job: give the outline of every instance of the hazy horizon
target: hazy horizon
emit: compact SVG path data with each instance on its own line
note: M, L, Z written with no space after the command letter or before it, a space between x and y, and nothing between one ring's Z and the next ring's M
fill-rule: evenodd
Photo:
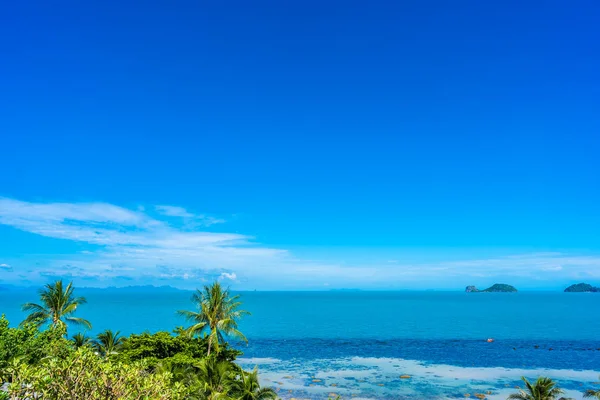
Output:
M255 292L429 292L465 292L466 286L475 286L482 291L492 285L466 285L461 288L371 288L367 289L353 288L331 288L327 289L321 288L289 289L231 289L234 293ZM146 289L153 290L158 289L165 290L188 291L192 292L203 287L204 283L193 288L189 287L185 288L168 285L134 285L112 286L79 286L75 288L78 290L135 290ZM518 292L554 292L558 291L563 292L567 287L577 283L587 283L596 286L593 282L573 282L564 286L542 287L537 288L531 287L523 289L517 288ZM7 289L39 290L41 285L17 285L0 283L0 290Z

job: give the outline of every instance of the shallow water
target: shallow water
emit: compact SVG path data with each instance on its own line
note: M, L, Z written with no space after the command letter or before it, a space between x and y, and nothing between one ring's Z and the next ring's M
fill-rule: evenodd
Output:
M523 375L533 379L540 375L548 376L558 380L560 386L566 390L568 397L581 398L583 389L598 388L598 373L591 370L576 371L565 369L480 367L460 367L453 365L424 363L420 361L391 358L347 357L334 359L316 359L288 360L249 358L243 358L239 361L247 368L258 367L264 384L276 387L281 398L309 398L320 399L340 394L343 398L383 398L387 399L424 398L476 398L475 394L481 394L490 399L505 398L523 384L519 379Z
M248 368L258 363L264 382L277 388L283 398L324 398L330 393L340 394L345 398L461 398L483 393L489 398L504 398L516 386L521 375L534 378L541 373L557 378L571 397L580 398L582 389L594 387L600 368L600 294L582 294L538 292L521 293L398 292L242 292L243 307L253 314L243 321L241 328L251 343L241 347L245 354L241 361ZM94 323L94 333L106 329L119 329L125 334L144 331L168 330L185 323L174 314L177 309L191 309L190 292L141 289L133 291L91 290L82 289L79 294L86 296L89 303L81 307L80 315ZM23 319L18 305L36 299L36 292L0 292L0 309L15 323ZM485 340L490 337L496 339L492 344ZM411 378L399 378L405 373Z

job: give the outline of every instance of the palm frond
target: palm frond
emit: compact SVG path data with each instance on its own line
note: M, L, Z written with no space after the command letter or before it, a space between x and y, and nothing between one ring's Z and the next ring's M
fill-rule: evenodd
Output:
M86 327L88 329L92 329L92 324L87 320L82 318L74 317L66 317L65 320L72 323L76 325L82 325Z
M65 288L61 279L55 282L46 284L39 292L41 304L31 303L27 303L22 306L23 311L27 311L31 314L27 317L26 321L37 321L36 323L42 325L46 323L50 323L55 327L66 327L65 321L90 327L92 326L88 321L78 318L71 317L77 309L78 305L86 303L86 299L82 297L73 297L74 290L72 282L68 283Z
M600 399L600 390L592 390L590 389L585 392L583 396L585 398L595 398Z
M38 312L34 312L30 313L20 325L22 326L26 324L31 323L39 327L47 323L50 319L50 317L47 312L43 311L36 311Z
M201 322L196 324L192 325L186 329L185 330L186 334L191 337L201 334L205 329L207 327L207 323L203 322Z
M25 312L27 311L40 312L47 312L47 310L44 306L34 303L26 303L21 306L21 310Z

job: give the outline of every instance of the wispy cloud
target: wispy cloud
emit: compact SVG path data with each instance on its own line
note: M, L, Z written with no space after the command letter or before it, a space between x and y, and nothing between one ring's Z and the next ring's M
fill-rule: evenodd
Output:
M0 264L0 272L18 271L21 281L62 277L83 281L86 285L139 284L157 283L186 287L193 287L208 281L221 280L238 285L243 288L322 288L326 282L331 288L340 287L406 288L417 287L454 288L469 284L484 285L499 280L509 279L513 282L524 282L532 286L537 282L542 286L552 281L600 280L600 256L557 253L532 253L431 263L401 262L402 257L383 255L379 261L355 262L343 254L336 254L335 261L322 262L312 259L300 259L284 249L277 249L257 243L253 237L238 233L212 232L203 214L194 214L181 207L161 205L131 209L105 203L35 203L0 197L0 223L30 233L81 244L79 252L45 257L40 261L32 254L26 268L20 268L19 263L25 265L22 260L4 259L10 263Z
M199 231L187 232L170 225L165 221L156 220L143 213L104 203L83 203L79 204L63 203L40 204L0 198L0 224L9 225L21 230L49 237L110 246L133 246L163 248L184 248L209 245L217 246L250 244L250 237L238 234L205 232Z
M189 212L185 209L181 207L175 206L157 205L159 206L155 206L155 210L161 214L166 216L186 218L191 218L195 216L195 215Z
M1 264L0 265L0 271L12 271L13 269L9 264L3 263Z
M4 223L10 224L15 223L19 224L36 223L40 221L77 221L101 223L115 223L132 226L142 226L151 221L143 214L120 207L104 203L34 203L26 202L5 198L0 198L0 217Z
M105 203L33 203L0 197L0 224L43 236L100 246L93 249L86 249L75 255L65 255L52 260L51 266L35 272L45 276L59 276L109 280L118 276L128 276L141 279L217 279L224 273L233 274L233 267L242 268L255 264L269 264L286 255L286 251L257 245L252 237L235 233L220 233L207 231L197 226L192 228L185 222L181 223L151 217L139 207L136 211ZM163 213L187 219L203 219L203 216L192 214L179 207L160 206ZM165 273L165 265L170 265L173 271Z
M219 278L222 279L232 280L236 280L237 276L236 274L232 272L233 273L222 272Z
M183 207L175 206L163 205L155 206L155 210L160 214L164 216L182 218L188 225L193 224L197 226L203 225L204 226L208 226L220 223L224 223L225 220L202 214L195 214L190 212Z

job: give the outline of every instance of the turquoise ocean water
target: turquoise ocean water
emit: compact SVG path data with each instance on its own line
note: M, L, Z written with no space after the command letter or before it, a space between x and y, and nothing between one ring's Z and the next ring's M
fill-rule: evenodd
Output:
M577 294L553 292L491 293L432 292L350 292L241 292L244 308L253 314L242 322L241 327L249 339L249 346L239 345L244 354L240 361L246 367L259 366L264 383L276 387L283 398L325 398L334 392L348 398L464 398L481 392L489 398L505 398L516 386L521 375L534 378L541 373L558 379L570 397L580 398L583 389L596 387L600 370L600 294ZM175 310L191 308L190 292L183 291L142 288L134 290L79 290L89 301L78 314L94 323L93 333L106 329L118 329L124 334L143 331L170 330L185 323L175 315ZM0 310L15 324L23 318L19 308L21 303L37 300L35 291L0 291ZM486 338L494 338L494 343L487 343Z

